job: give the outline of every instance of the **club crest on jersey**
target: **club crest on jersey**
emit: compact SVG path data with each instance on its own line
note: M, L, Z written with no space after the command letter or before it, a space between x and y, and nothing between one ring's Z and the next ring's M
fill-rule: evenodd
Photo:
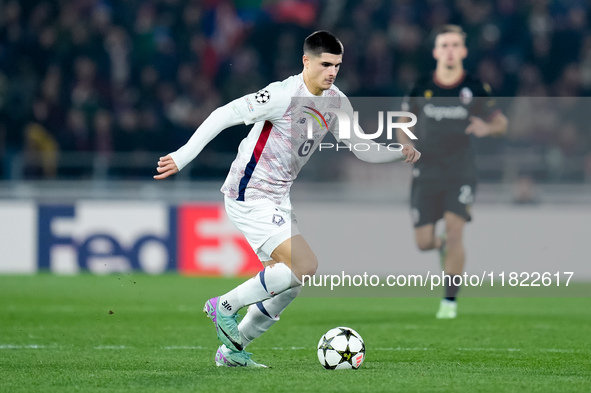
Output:
M465 87L461 89L460 94L460 101L463 103L461 104L467 105L472 101L473 95L472 90L467 87Z
M256 102L260 104L264 104L268 102L270 99L270 94L268 90L260 90L255 94L255 98Z
M282 226L285 222L284 218L281 216L277 214L274 214L272 218L272 223L276 224L278 226Z

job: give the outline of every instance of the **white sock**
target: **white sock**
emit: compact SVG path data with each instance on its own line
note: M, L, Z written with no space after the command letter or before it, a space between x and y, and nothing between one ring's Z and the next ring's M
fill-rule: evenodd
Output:
M222 315L229 316L236 313L245 306L266 300L294 286L298 285L299 281L288 267L283 263L276 263L275 265L268 266L252 278L220 297L219 301L220 303L219 310Z
M262 302L257 303L250 306L247 313L238 326L244 348L256 338L265 332L275 323L280 320L280 315L300 292L302 288L301 285L289 289L273 297Z

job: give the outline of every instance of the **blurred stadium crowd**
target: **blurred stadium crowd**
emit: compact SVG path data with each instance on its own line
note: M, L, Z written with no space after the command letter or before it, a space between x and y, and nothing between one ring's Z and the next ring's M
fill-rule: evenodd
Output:
M567 101L568 112L584 116L565 125L561 116L546 116L555 98L538 97L587 97L591 91L591 47L590 6L586 0L509 0L361 0L291 0L281 1L243 0L0 0L0 178L62 178L84 176L84 172L60 169L60 159L68 152L86 153L75 157L107 157L119 152L127 152L125 160L148 160L155 166L155 156L179 148L212 110L228 101L301 71L302 41L311 32L319 28L331 30L345 43L344 63L336 84L350 96L403 96L418 76L432 69L430 31L439 24L460 23L468 34L469 55L465 68L478 74L501 97L537 97L507 110L521 118L538 120L524 124L513 122L503 147L542 150L550 162L575 155L584 168L569 180L591 180L591 122L585 119L585 98ZM244 132L232 132L214 141L211 151L233 155ZM205 177L219 160L215 153L205 153L203 170L192 171L193 178ZM110 176L138 176L138 171L122 170L110 172ZM22 157L21 171L14 171L15 157Z

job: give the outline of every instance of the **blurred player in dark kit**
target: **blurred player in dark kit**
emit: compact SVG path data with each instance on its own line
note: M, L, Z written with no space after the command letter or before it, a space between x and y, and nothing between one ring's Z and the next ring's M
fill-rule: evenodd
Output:
M447 275L445 293L436 316L440 319L456 318L457 313L456 295L459 289L460 277L454 281L454 277L463 273L465 259L463 232L465 223L471 221L470 209L473 202L477 183L474 148L471 143L472 137L500 136L507 130L507 119L497 107L495 99L491 97L490 87L465 71L463 61L468 53L465 43L466 36L461 27L454 25L445 25L435 32L433 56L437 62L436 71L419 80L403 103L403 110L414 113L418 120L413 132L419 139L412 141L401 129L397 130L398 142L413 145L424 155L414 166L411 196L411 210L414 222L416 244L420 250L439 250L441 265ZM442 217L445 222L445 232L440 236L435 235L435 225Z

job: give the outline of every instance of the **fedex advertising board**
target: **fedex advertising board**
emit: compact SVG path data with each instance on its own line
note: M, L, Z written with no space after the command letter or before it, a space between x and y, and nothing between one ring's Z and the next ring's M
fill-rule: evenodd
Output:
M154 274L176 269L176 208L162 203L128 202L101 202L89 201L68 205L39 205L38 210L38 265L40 269L47 269L57 273L75 273L81 270L88 270L94 273L108 273L140 270Z
M135 271L157 274L169 271L176 271L188 275L251 275L261 270L260 262L242 235L228 220L222 204L192 204L176 206L155 202L80 201L74 204L54 205L14 202L0 202L0 246L3 251L0 257L0 273L34 273L39 269L61 274L74 274L81 271L87 271L98 274Z
M179 263L178 268L181 273L192 275L222 275L226 276L245 275L251 276L262 268L261 263L242 234L234 226L227 217L222 204L196 204L179 206L177 213L179 225L178 236Z
M0 203L0 273L29 274L37 271L37 205L33 202L4 201Z

